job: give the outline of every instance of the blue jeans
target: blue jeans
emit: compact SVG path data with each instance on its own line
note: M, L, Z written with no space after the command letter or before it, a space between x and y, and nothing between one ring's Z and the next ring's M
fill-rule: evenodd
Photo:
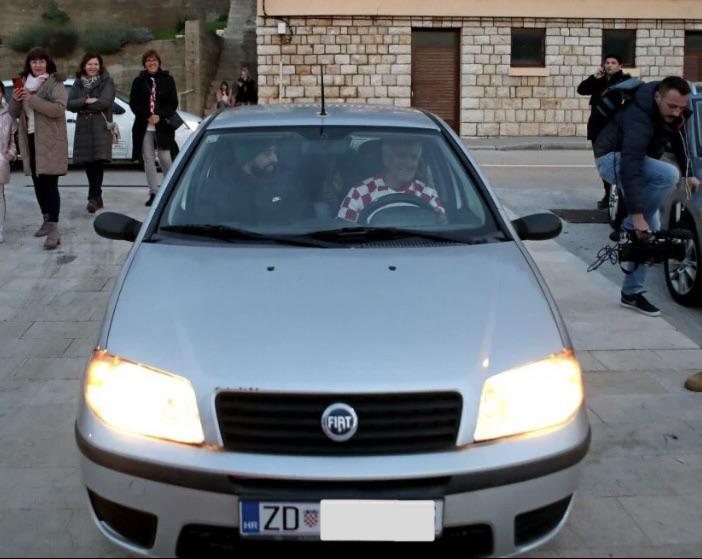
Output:
M645 182L643 192L644 205L643 216L653 231L657 231L661 228L660 217L660 208L671 191L678 183L680 179L680 173L677 166L648 157L645 157L643 166L644 178ZM620 165L621 153L613 152L596 159L597 169L602 179L613 184L621 185L620 174ZM644 285L648 267L643 265L636 266L632 263L626 263L622 265L626 270L632 272L625 276L621 292L626 295L633 295L644 291ZM634 229L632 217L630 213L623 223L623 227L630 230Z

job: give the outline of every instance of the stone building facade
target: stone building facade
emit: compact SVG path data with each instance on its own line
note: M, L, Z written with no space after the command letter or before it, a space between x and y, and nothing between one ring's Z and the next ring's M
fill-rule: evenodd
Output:
M697 19L682 20L660 19L612 19L540 17L371 16L361 15L325 16L273 16L259 12L257 27L259 93L262 103L290 103L319 102L321 95L320 67L324 65L326 98L330 101L407 106L413 105L412 41L415 30L450 29L458 31L460 55L457 128L462 136L508 136L519 135L584 136L589 113L588 98L577 95L577 86L601 64L603 32L608 29L635 29L635 67L626 70L646 81L683 73L686 32L702 31L702 1ZM514 28L545 28L545 63L543 67L516 67L511 64L511 33Z

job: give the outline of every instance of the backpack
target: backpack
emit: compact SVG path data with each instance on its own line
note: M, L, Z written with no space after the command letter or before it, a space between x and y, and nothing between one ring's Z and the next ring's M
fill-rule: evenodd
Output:
M636 92L645 82L636 78L630 78L608 88L606 92L594 107L593 116L596 116L601 127L604 127L622 107L633 101Z

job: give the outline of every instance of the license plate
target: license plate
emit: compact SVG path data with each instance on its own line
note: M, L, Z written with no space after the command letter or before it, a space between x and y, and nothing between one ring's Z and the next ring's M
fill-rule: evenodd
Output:
M442 532L443 501L378 501L324 500L320 502L277 502L244 500L240 502L240 532L243 537L255 537L281 539L297 539L308 538L329 541L431 541Z

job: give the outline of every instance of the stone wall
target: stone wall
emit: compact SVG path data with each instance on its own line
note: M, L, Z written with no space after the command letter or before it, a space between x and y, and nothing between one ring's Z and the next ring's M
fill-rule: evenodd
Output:
M132 0L57 0L59 7L68 13L74 23L79 26L93 22L111 22L139 27L148 27L155 30L174 30L179 21L187 19L213 19L229 10L230 0L162 0L156 1ZM24 0L20 2L3 1L2 14L0 21L0 39L4 43L6 38L24 26L37 23L49 0Z
M413 28L449 28L461 30L461 132L463 136L537 135L584 136L589 113L588 98L577 95L576 88L601 62L603 29L627 28L636 29L636 68L628 70L646 80L682 74L685 29L702 29L702 19L697 21L497 18L421 18L358 17L346 18L290 18L291 35L278 36L276 19L259 17L257 28L259 91L262 103L285 102L319 102L321 96L319 64L325 67L325 90L328 101L411 106L411 32ZM525 68L511 67L511 27L546 28L546 68Z
M186 72L186 88L183 92L183 98L182 107L186 110L198 114L203 114L212 80L217 71L222 47L222 39L207 31L202 21L196 20L186 22L185 38L186 42L185 60Z

